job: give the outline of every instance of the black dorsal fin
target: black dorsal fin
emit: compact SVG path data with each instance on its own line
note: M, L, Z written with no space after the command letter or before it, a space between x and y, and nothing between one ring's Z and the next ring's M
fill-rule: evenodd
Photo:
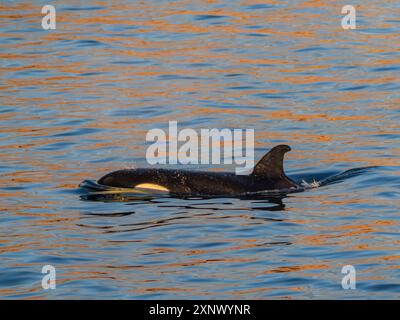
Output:
M283 161L285 153L292 149L287 145L278 145L273 148L265 155L262 158L256 165L251 175L263 177L271 179L281 179L286 177L283 167Z

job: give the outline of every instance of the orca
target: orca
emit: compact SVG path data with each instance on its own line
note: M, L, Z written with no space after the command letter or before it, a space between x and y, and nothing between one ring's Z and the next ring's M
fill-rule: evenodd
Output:
M135 169L125 169L112 172L105 175L98 180L98 184L118 188L137 188L167 192L176 195L201 195L205 196L228 195L237 195L264 191L277 190L283 190L287 191L298 190L300 187L297 183L285 175L283 167L283 162L284 154L292 149L286 145L278 145L273 148L258 161L250 175L239 175L229 172L215 172L195 171L172 169L141 168Z

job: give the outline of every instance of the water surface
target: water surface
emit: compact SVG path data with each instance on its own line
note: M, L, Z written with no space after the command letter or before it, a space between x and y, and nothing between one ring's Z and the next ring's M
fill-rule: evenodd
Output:
M357 30L341 29L341 6L348 3L321 1L249 1L128 1L111 3L103 1L51 1L57 11L57 30L41 29L41 8L46 1L1 1L0 10L0 297L32 299L133 298L153 299L208 298L303 299L307 298L376 299L400 298L399 212L400 206L399 128L400 112L400 6L398 1L354 1L357 11ZM238 198L188 199L157 197L142 199L85 199L78 184L85 179L96 179L109 171L129 167L147 167L145 134L152 128L165 128L176 119L180 128L254 128L257 160L273 145L284 143L293 147L286 160L287 173L293 178L310 182L353 168L375 167L334 184L274 198L242 199ZM42 265L54 265L57 272L57 290L44 290L41 285ZM349 264L357 268L356 290L343 290L341 268ZM231 165L185 167L204 170L235 170Z

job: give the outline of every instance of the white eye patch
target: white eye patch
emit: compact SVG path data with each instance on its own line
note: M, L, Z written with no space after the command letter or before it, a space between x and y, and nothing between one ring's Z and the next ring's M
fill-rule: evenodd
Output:
M164 191L168 192L170 191L166 188L160 185L149 183L144 183L142 184L136 185L135 188L149 189L153 190Z

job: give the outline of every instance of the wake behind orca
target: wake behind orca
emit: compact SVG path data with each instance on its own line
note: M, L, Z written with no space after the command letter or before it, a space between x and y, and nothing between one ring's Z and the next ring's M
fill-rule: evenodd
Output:
M155 190L168 192L175 195L196 195L205 196L228 195L237 195L272 190L281 190L287 192L298 191L302 187L284 174L283 164L284 154L292 149L286 145L278 145L273 148L265 155L261 159L254 168L251 174L247 175L238 175L228 172L211 172L164 169L125 169L112 172L102 177L98 180L97 184L117 188L134 188Z

